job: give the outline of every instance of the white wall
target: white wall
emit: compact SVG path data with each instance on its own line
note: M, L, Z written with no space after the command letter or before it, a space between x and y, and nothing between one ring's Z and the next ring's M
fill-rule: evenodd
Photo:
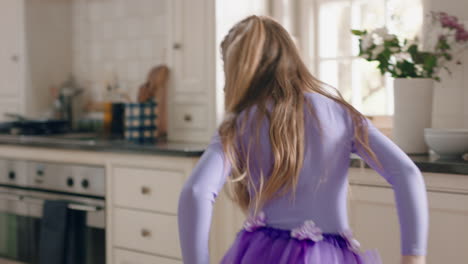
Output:
M462 65L449 65L453 72L452 76L445 74L442 75L443 81L435 85L434 98L433 121L432 126L438 128L444 127L447 128L468 128L468 52L465 52L461 58ZM464 0L425 0L425 7L426 11L444 11L450 14L458 16L463 21L468 21L468 1ZM464 24L468 27L468 22Z
M102 100L106 84L116 76L120 87L128 92L132 100L136 100L137 89L145 80L150 67L167 62L165 49L169 32L166 28L168 16L168 0L73 0L73 70L80 84L90 89L93 99Z

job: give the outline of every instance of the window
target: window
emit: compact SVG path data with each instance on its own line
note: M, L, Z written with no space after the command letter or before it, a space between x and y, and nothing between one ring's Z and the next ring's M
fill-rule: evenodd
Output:
M308 56L310 65L319 79L339 89L345 99L366 115L393 115L393 91L390 78L382 77L374 64L357 57L358 49L358 40L350 34L350 29L371 29L386 26L391 33L395 33L400 37L413 37L419 34L423 19L421 0L307 0L314 7L306 10L310 10L309 16L313 17L307 25L307 30L301 31L314 36L304 36L304 39L312 39L307 43L314 48L311 52L314 56Z

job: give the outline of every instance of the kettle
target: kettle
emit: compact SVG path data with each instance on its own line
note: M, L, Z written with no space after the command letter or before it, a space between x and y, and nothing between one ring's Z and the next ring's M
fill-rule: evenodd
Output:
M55 104L59 114L59 118L66 121L70 130L73 130L76 126L76 121L78 120L78 116L80 107L78 97L85 91L81 88L79 88L73 76L70 76L67 81L63 83L59 90L58 97L56 100Z

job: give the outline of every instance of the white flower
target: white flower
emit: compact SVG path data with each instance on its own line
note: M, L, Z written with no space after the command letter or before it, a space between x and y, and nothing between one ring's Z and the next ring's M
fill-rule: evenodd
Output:
M386 48L382 45L379 45L375 47L372 51L372 58L377 58L379 54L380 55L385 49Z
M386 41L390 41L397 38L396 37L396 36L392 34L387 34L383 36L383 39Z
M372 33L377 35L382 38L383 38L388 35L388 31L386 27L383 27L375 29L372 31Z
M411 56L407 53L400 53L402 52L394 54L394 56L397 61L410 60L411 60Z
M391 47L389 48L392 53L398 52L399 50L399 48L397 47Z
M367 34L362 38L361 45L361 49L364 51L368 50L372 45L373 43L373 39L372 34Z
M397 75L401 75L402 73L401 69L400 68L396 68L395 71Z
M366 59L369 59L370 58L369 54L363 54L359 57Z
M403 46L402 50L406 50L411 46L414 44L416 44L418 43L414 40L408 40L404 47Z
M422 65L416 64L415 66L417 73L422 73L423 72L423 68Z

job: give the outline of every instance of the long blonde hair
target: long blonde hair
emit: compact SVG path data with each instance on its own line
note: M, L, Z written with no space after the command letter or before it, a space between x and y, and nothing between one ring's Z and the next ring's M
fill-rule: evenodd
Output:
M365 117L343 99L340 93L332 94L325 89L325 84L313 77L301 59L295 45L286 30L278 23L271 18L253 15L246 18L235 25L229 32L221 43L221 49L225 74L225 105L226 115L219 129L219 133L225 154L231 165L230 183L231 189L230 196L245 212L253 208L255 213L267 202L290 191L294 194L303 163L304 153L304 105L308 109L314 118L318 122L312 107L307 105L304 92L313 92L321 94L343 105L349 112L353 120L355 141L360 144L371 158L377 160L376 156L369 146L367 129L365 125ZM256 106L256 116L259 121L266 117L269 122L269 134L274 163L268 178L261 172L260 178L255 184L252 178L249 163L250 147L254 140L251 136L247 152L238 141L240 135L245 128L247 118L240 113L248 110ZM249 189L255 192L249 195Z

